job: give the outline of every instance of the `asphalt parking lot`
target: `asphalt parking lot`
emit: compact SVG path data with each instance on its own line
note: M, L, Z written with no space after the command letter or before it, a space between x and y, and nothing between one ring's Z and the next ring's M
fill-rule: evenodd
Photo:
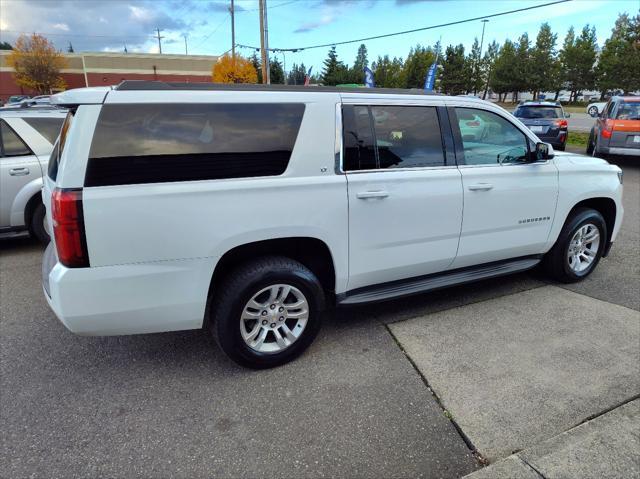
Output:
M640 459L632 425L637 423L640 367L640 169L637 160L620 162L625 172L625 220L614 249L587 281L569 286L551 283L534 271L373 306L339 310L328 316L320 336L302 358L281 368L259 372L243 370L232 363L200 331L106 338L77 337L65 330L48 309L40 285L41 246L28 239L0 242L0 431L0 477L450 477L460 477L482 468L484 458L493 464L484 477L525 477L537 470L546 477L561 476L562 450L584 451L585 440L602 447L573 456L580 477L590 477L589 459L601 465L612 460L632 474ZM598 435L601 422L612 428L608 436ZM606 437L632 438L607 443Z

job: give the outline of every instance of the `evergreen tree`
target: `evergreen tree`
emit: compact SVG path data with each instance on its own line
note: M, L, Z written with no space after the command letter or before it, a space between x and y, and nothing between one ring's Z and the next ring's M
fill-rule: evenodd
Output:
M552 33L551 29L548 23L543 23L541 26L537 36L535 45L531 53L531 67L529 73L529 88L533 95L533 99L537 99L539 93L543 91L547 91L551 90L555 87L557 82L554 74L550 74L556 67L556 52L555 48L557 39L557 35Z
M257 83L261 84L263 81L262 74L261 61L258 57L256 52L254 51L253 55L252 55L249 59L253 66L256 70L257 78Z
M475 95L483 88L483 68L481 60L480 44L479 43L477 37L475 37L471 50L466 60L467 69L470 74L469 78L470 82L468 90Z
M627 14L621 14L617 19L610 38L606 40L596 68L597 86L604 96L607 91L622 89L626 94L640 89L640 14L630 18Z
M284 84L284 80L285 76L282 64L277 58L272 58L269 63L269 68L270 84Z
M13 48L11 44L5 41L1 41L3 42L0 42L0 50L12 50Z
M293 85L303 85L305 80L307 70L304 63L298 65L294 63L288 75L288 84Z
M506 40L499 52L494 62L493 70L490 79L490 85L493 91L499 95L499 101L503 101L503 96L507 93L515 90L514 71L516 63L516 48L510 40Z
M356 58L353 66L350 70L350 83L364 83L364 68L369 65L367 54L367 49L365 45L361 44L358 50Z
M463 94L467 92L470 84L469 79L469 71L468 64L465 59L464 46L460 44L454 47L450 45L446 48L444 57L441 63L442 67L440 78L440 86L443 92L447 94L454 95Z
M518 102L518 95L520 91L527 91L530 87L529 77L531 69L531 44L527 33L525 33L519 38L516 50L516 55L513 74L513 83L512 87L513 93L513 98L514 102Z
M411 49L409 54L403 65L402 74L402 86L405 88L423 88L426 76L429 68L435 60L435 52L430 48L426 48L416 44L416 47Z
M374 73L375 82L377 87L390 88L401 88L403 85L402 71L403 67L402 59L394 57L392 61L387 54L383 57L379 57L372 65L372 69Z
M592 89L595 85L595 74L594 65L596 58L596 52L597 48L595 28L591 28L587 24L582 30L580 36L576 38L573 28L569 30L560 55L566 88L570 90L570 101L574 101L582 90L587 89Z
M338 59L335 46L330 49L327 59L323 63L324 67L322 72L321 81L326 86L334 86L343 83L347 83L349 79L349 73L347 67L340 61Z
M483 58L482 63L482 80L484 83L484 90L482 98L486 99L487 96L495 61L498 56L500 49L499 44L494 40L489 44L486 52Z
M72 53L74 53L74 50L72 45L70 41L67 49L67 52Z

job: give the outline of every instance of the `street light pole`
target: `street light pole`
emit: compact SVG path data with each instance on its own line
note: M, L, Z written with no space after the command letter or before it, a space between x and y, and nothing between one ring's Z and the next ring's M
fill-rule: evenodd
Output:
M230 6L231 24L232 47L232 55L233 63L235 66L235 27L234 6L234 0L231 0Z
M479 71L480 64L482 60L482 55L484 36L486 23L490 20L487 19L483 19L482 22L483 23L482 30L479 54L474 70L475 70L474 77L474 86L473 84L474 95L477 95L477 79Z
M259 0L259 8L260 40L261 61L262 79L262 83L265 84L267 83L267 74L268 70L267 65L265 45L265 34L264 29L265 19L264 12L265 8L264 4L265 0Z

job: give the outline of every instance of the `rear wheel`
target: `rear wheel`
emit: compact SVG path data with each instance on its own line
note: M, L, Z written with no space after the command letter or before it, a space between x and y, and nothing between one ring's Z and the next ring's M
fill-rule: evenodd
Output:
M576 208L568 218L560 234L556 243L544 258L544 266L548 273L556 280L567 283L580 281L589 275L596 267L603 253L607 239L607 228L603 217L598 211L587 208Z
M594 150L594 133L593 129L591 129L587 144L586 154L588 155L592 155Z
M30 233L38 239L42 243L45 245L50 242L50 237L48 231L47 221L46 214L46 210L43 204L39 203L34 210L31 218L31 222L29 226Z
M283 257L264 257L250 262L233 271L218 287L212 302L210 324L211 332L223 351L233 360L243 366L258 369L274 367L289 362L301 354L311 343L319 331L321 323L321 314L324 304L324 292L318 279L313 272L299 262Z

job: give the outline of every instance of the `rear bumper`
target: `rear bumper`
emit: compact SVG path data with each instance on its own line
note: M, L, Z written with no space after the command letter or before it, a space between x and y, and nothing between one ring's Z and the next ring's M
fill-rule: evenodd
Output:
M598 148L599 152L605 154L617 155L626 156L633 156L640 157L640 148L611 147L603 146Z
M43 290L49 306L68 330L81 335L121 335L195 329L202 327L213 262L208 259L167 261L152 263L86 268L67 268L56 260L54 247L50 243L43 259Z

